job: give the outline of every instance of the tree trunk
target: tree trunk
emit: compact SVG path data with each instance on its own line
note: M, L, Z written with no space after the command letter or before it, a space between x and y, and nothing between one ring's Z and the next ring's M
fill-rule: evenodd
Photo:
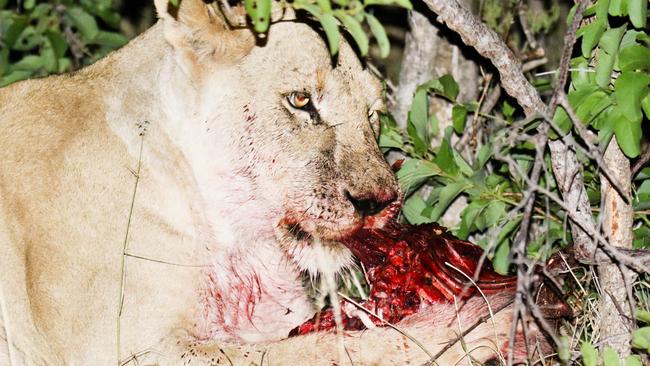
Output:
M410 29L406 36L402 65L408 65L401 68L397 90L394 93L395 101L391 106L391 112L401 128L406 127L407 116L413 96L418 85L446 74L451 74L461 87L458 99L463 102L477 99L478 79L478 68L475 62L465 57L460 47L450 43L447 36L452 33L439 23L431 20L434 15L430 11L422 12L416 11L409 12L409 23ZM445 127L451 125L451 110L453 105L439 98L434 98L431 103L431 109L437 116L441 124L441 131Z
M632 314L627 297L628 293L626 286L631 286L634 279L633 271L625 270L627 280L623 278L623 273L617 264L611 263L604 263L598 266L598 274L601 290L600 312L599 326L601 343L611 346L623 357L630 355L629 335L634 324L631 320ZM601 174L602 216L603 230L611 245L627 249L632 247L633 237L632 227L633 223L633 210L630 204L626 204L619 194L606 177ZM629 194L631 189L631 177L630 162L620 149L615 138L612 138L605 152L603 159L612 175L612 179L617 182L624 192Z

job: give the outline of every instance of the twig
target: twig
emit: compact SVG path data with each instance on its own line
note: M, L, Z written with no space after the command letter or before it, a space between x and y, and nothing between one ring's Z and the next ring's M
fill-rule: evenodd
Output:
M537 49L537 42L532 31L528 22L527 15L527 11L528 9L525 3L519 2L517 9L518 17L520 24L525 36L528 43L531 49Z
M124 256L131 258L137 259L154 263L180 267L199 268L213 267L213 265L205 264L194 264L178 263L152 258L150 258L130 253L126 252L125 251Z
M572 53L576 40L576 32L582 20L584 11L590 2L589 0L580 0L571 24L564 37L564 46L558 70L559 73L557 82L554 89L553 95L549 103L548 113L553 114L558 104L558 99L560 92L564 90L568 77L570 62Z
M529 185L528 191L525 196L524 201L526 202L520 226L511 249L513 260L517 267L517 294L514 307L516 309L522 309L513 311L513 328L511 331L515 331L519 316L523 316L526 310L522 305L524 295L528 300L531 296L530 289L530 283L524 262L528 238L530 223L535 201L535 193L534 186L537 186L541 173L544 162L544 153L548 136L548 124L543 124L540 128L536 145L536 156L530 179L533 185ZM511 336L509 340L508 365L512 365L514 357L514 341L515 337Z
M139 154L137 166L135 173L135 181L129 211L121 259L120 272L119 300L116 329L116 340L117 360L121 359L120 343L121 333L121 318L123 310L124 300L124 289L126 281L126 272L127 262L126 262L128 247L129 236L133 213L135 205L135 200L140 178L144 140L144 132L140 133L141 142L140 143Z
M642 154L637 160L634 164L632 168L631 175L633 177L650 161L650 143L648 144L647 144L645 149Z

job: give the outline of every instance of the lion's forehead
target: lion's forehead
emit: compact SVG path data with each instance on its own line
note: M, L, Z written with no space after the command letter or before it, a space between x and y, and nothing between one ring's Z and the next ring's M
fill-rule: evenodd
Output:
M279 85L284 91L301 90L315 90L346 95L355 98L357 103L362 100L370 105L382 96L382 86L379 80L366 69L362 65L354 51L343 38L337 56L332 57L323 38L309 25L297 22L276 23L271 27L266 44L256 47L247 58L243 60L242 67L256 72L246 73L259 83Z

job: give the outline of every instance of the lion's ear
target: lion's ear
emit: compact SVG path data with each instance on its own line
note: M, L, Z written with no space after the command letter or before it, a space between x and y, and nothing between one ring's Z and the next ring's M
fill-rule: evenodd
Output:
M207 4L202 0L179 0L179 6L174 6L167 0L155 0L155 4L158 15L163 23L165 38L175 49L181 57L182 62L189 63L189 66L199 66L214 62L230 62L239 59L247 54L254 45L254 35L248 30L231 30L228 25L223 15L216 4Z

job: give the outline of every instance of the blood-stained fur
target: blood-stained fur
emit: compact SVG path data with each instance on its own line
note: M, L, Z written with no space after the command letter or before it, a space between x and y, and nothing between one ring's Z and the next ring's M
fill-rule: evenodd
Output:
M26 365L207 364L329 364L341 356L339 345L344 345L350 358L361 364L399 364L425 362L428 354L403 335L388 328L349 333L343 339L330 333L285 339L291 330L315 314L301 282L301 272L335 273L352 262L350 250L337 243L401 197L397 185L376 144L379 111L383 108L380 84L361 64L350 46L342 42L339 55L333 59L319 34L287 12L274 22L264 42L257 42L250 29L230 30L216 6L197 0L183 0L179 9L169 9L166 0L156 2L161 21L122 49L76 73L17 83L0 92L0 364ZM428 310L403 326L433 354L458 329L453 306ZM509 312L502 312L467 336L465 344L477 360L493 358L495 337L507 331ZM485 310L484 300L476 299L459 314L460 323ZM452 364L469 353L457 344L441 357L442 364Z

